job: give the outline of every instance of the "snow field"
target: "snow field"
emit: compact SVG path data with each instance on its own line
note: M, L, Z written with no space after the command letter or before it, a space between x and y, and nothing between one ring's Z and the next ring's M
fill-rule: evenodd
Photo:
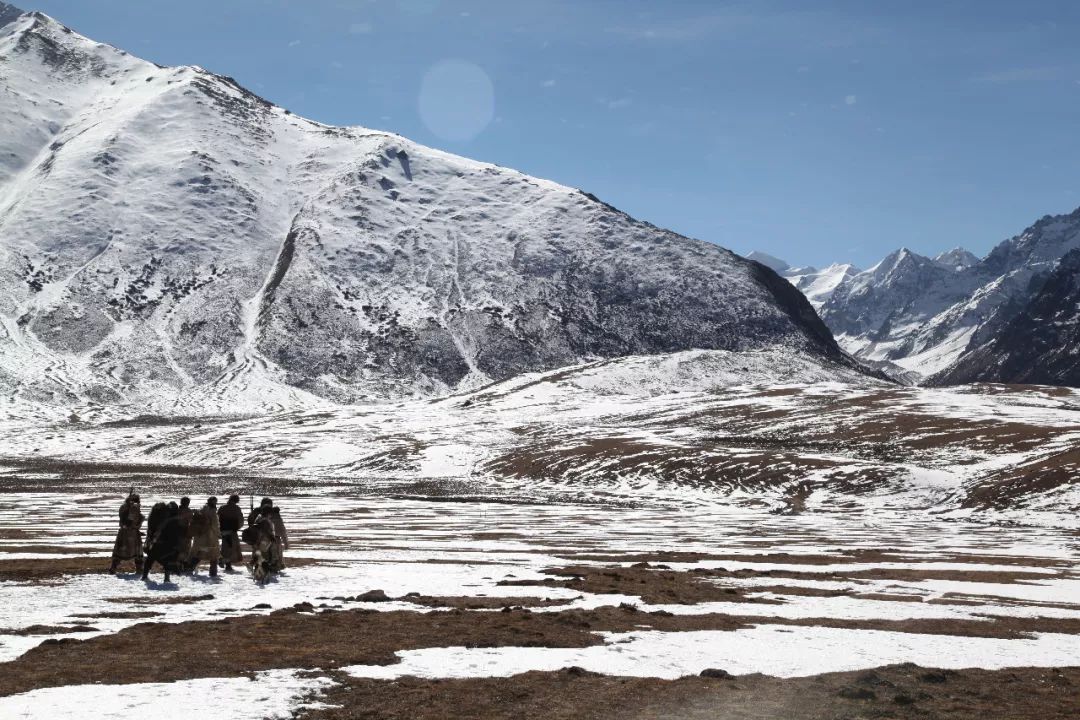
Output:
M156 573L148 585L129 575L74 575L48 580L46 586L25 582L0 582L0 629L83 621L97 629L92 633L70 633L76 638L114 632L145 619L82 617L131 609L158 612L150 621L179 622L261 613L302 602L342 607L333 597L349 597L377 588L398 599L412 592L433 596L500 597L536 596L567 601L535 612L630 604L645 612L660 610L680 615L711 613L751 616L768 625L769 618L908 619L987 620L987 615L1080 618L1080 584L1072 558L1072 537L1051 529L992 527L881 513L869 523L859 515L786 517L730 508L681 514L662 507L627 508L570 504L500 504L350 496L337 492L279 497L294 545L286 558L319 560L318 564L290 568L269 585L259 588L245 573L223 574L217 579L180 576L167 587ZM712 569L803 572L811 577L789 579L764 576L721 578L714 582L746 588L754 596L780 603L712 602L688 605L651 605L631 595L584 593L564 588L498 585L500 581L543 580L543 569L571 565L632 565L627 555L668 550L733 557L689 562L660 561L674 570ZM114 497L80 495L66 509L77 514L67 537L54 525L41 537L2 538L14 530L32 534L37 526L28 520L56 510L57 497L48 493L7 493L0 508L0 562L26 555L18 549L31 541L45 543L62 552L38 554L52 558L93 548L105 567L102 549L111 545ZM1037 578L1020 583L929 580L834 580L833 573L900 569L1034 572ZM653 653L651 642L673 643L663 656L666 670L648 669L640 652L636 672L669 672L699 661L711 635L646 632L629 640ZM799 673L812 674L834 666L816 661L819 639L841 642L839 634L813 635L817 628L792 627L770 630L809 644ZM921 602L785 594L778 586L815 587L915 597ZM49 636L0 635L0 660L14 659ZM985 643L974 638L952 637L957 664L981 653ZM883 548L896 557L887 560L842 562L853 551ZM939 647L940 637L900 633L904 642L894 648ZM1037 646L1054 658L1065 639L1052 637L1041 644L1020 643L1017 658ZM403 601L344 605L379 610L431 610ZM574 664L607 663L603 650L591 649ZM979 605L929 603L953 592ZM206 595L214 597L189 604L159 604L152 601ZM805 555L835 557L837 562L818 564L797 561ZM861 642L863 630L849 630L856 646ZM562 651L555 651L540 663L556 662ZM766 561L761 555L789 553ZM747 668L764 660L747 658ZM996 648L989 658L1004 657Z

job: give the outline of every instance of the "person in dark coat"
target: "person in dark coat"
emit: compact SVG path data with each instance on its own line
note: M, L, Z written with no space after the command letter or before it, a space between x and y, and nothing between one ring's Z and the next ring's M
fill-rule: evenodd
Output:
M226 571L232 572L234 563L242 565L243 561L240 533L244 523L244 514L239 504L241 498L237 495L231 495L226 504L219 509L218 513L221 536L221 560Z
M148 552L151 545L167 515L168 505L164 502L157 502L152 507L147 520L147 531L143 548L144 552Z
M255 525L260 516L269 516L273 506L273 501L269 498L263 498L258 506L252 509L249 513L247 519L248 526Z
M183 542L183 531L179 518L179 508L175 502L170 502L166 507L164 516L150 540L146 558L143 568L142 580L147 580L150 571L155 562L162 566L164 573L164 582L169 584L171 571L177 563L178 558Z

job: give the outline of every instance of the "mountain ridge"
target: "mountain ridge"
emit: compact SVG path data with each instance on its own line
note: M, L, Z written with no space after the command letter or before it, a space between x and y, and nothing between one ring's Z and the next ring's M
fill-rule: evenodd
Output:
M939 383L969 376L989 381L1013 382L1016 378L1039 375L1017 371L996 375L967 357L994 343L998 336L1038 295L1062 258L1080 246L1080 209L1060 215L1045 215L1020 233L999 243L982 259L962 247L945 251L931 258L901 247L865 271L855 271L849 266L833 265L832 282L822 291L819 287L826 270L789 268L782 273L807 295L842 347L865 364L887 370L892 376L910 381ZM998 344L994 354L1000 357L1007 349Z

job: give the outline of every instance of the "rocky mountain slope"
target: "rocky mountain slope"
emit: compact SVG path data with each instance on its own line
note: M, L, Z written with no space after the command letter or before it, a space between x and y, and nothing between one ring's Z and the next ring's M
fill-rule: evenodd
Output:
M592 359L700 348L742 350L782 347L820 360L851 365L805 299L773 272L710 243L693 241L637 220L580 191L427 148L386 132L327 126L290 115L225 78L196 67L163 68L83 37L40 13L20 14L5 8L0 16L0 101L6 124L0 138L0 391L7 399L57 403L85 402L266 408L442 393Z
M1031 300L986 343L963 355L959 361L931 380L937 384L951 384L983 381L1080 386L1080 250L1072 250L1065 256Z
M931 258L901 248L867 271L845 273L823 298L813 296L816 277L785 266L779 272L805 291L843 348L871 366L894 369L890 374L923 382L958 382L965 378L1002 382L1077 383L1071 370L1042 370L1037 365L1050 361L1050 355L1065 359L1075 346L1061 328L1068 322L1071 264L1058 277L1052 275L1064 255L1080 247L1080 209L1066 215L1044 217L1020 234L1001 243L982 259L959 247ZM1034 347L1009 345L1035 341ZM1039 294L1050 278L1045 297Z

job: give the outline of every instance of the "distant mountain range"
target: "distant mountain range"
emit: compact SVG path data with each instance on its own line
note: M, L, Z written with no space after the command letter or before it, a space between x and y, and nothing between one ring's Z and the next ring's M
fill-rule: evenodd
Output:
M1080 245L1080 213L1080 209L1066 215L1044 217L1019 235L1001 242L983 259L959 247L931 259L902 248L862 272L849 265L833 265L826 269L794 268L773 257L753 252L749 257L770 266L803 291L845 350L867 363L904 379L936 384L975 381L1080 385L1080 366L1070 360L1080 351L1080 338L1073 328L1080 322L1080 299L1076 290L1079 264L1076 252Z
M857 369L802 295L771 271L708 242L694 241L632 218L585 192L421 146L391 133L324 125L294 116L223 77L197 67L162 67L84 37L41 13L23 13L0 2L0 98L5 122L0 137L0 396L16 402L126 404L179 411L242 410L446 394L514 376L598 359L696 349L745 350L784 348L819 363Z

